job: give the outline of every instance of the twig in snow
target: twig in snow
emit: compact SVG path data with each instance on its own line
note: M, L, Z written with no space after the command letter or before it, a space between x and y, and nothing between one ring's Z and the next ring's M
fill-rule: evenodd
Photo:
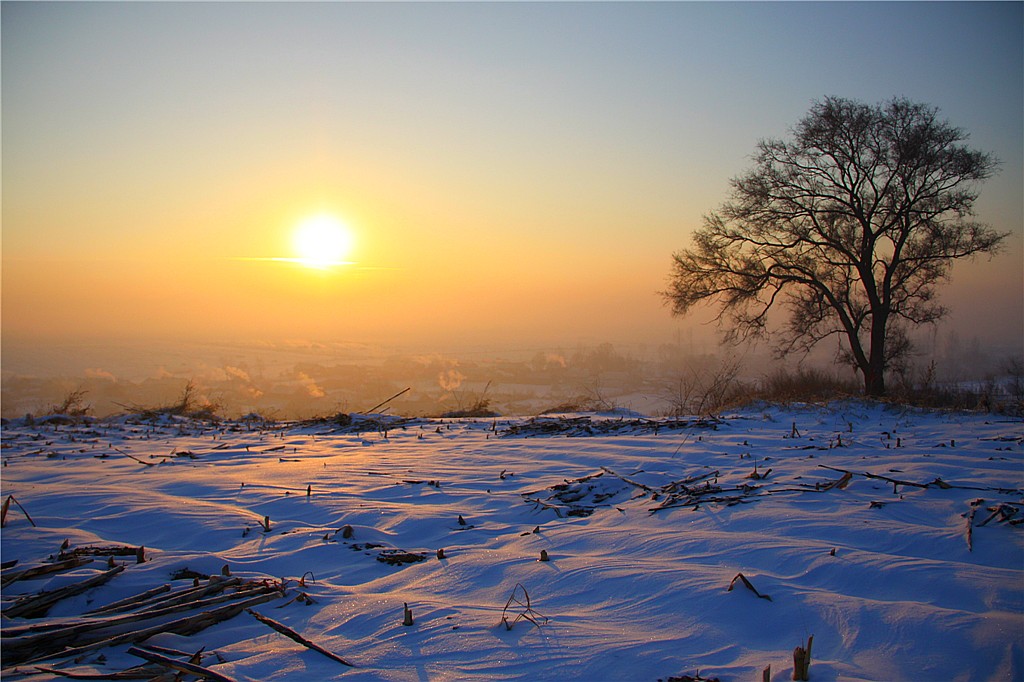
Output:
M973 545L973 521L979 505L985 501L981 498L978 498L970 502L970 509L967 514L966 533L966 542L969 551L973 551L972 543Z
M153 462L147 462L119 449L111 444L110 447L111 449L136 461L148 467L157 465Z
M900 485L926 489L934 486L946 490L951 489L993 491L1005 494L1021 494L1024 490L1019 489L992 487L957 485L948 483L939 478L927 483L919 483L901 480L867 472L855 472L845 469L819 464L818 467L840 472L858 475L871 479L883 480L893 484L895 493L895 488Z
M13 501L25 515L33 527L38 527L36 525L27 511L13 495L9 495L4 501L0 510L0 527L4 527L6 523L6 517L11 502Z
M96 615L134 608L139 605L140 602L144 602L156 596L170 591L171 587L168 583L163 585L150 589L138 594L113 602L102 607L85 612L83 615Z
M0 579L0 585L5 586L18 580L25 579L30 579L42 575L73 569L93 561L93 559L80 557L75 557L69 559L52 563L22 569L16 572L9 572L3 575Z
M120 565L88 579L48 591L44 591L18 600L4 611L4 615L10 618L21 616L31 617L44 615L54 603L63 599L83 592L92 587L103 584L124 570L125 566Z
M246 609L247 612L255 618L269 627L289 638L340 663L350 667L355 667L354 664L316 644L309 640L290 628L274 620L262 615L251 609Z
M150 680L157 679L165 670L164 666L143 665L133 667L123 671L95 673L82 673L67 671L45 666L35 666L36 670L49 674L70 679L83 680L108 680L139 679Z
M924 484L900 480L885 476L866 472L857 474L871 479L883 480L893 484L895 493L895 486L900 485L920 488L924 489L930 486L928 483ZM819 464L818 467L840 472L845 473L849 473L852 475L856 473L848 470L829 466L827 465Z
M364 414L372 414L376 410L380 408L409 391L412 387L407 387L407 388L394 395L364 412Z
M758 597L769 601L773 601L770 596L760 593L742 573L737 573L730 583L727 591L732 591L733 588L737 580L741 580L744 585Z
M995 506L986 509L992 513L978 526L984 526L990 521L998 515L1002 518L998 520L1008 522L1012 525L1017 525L1021 522L1013 518L1019 510L1017 507L1004 503L1000 503Z
M176 670L217 682L235 682L231 678L192 662L179 661L159 653L140 647L133 646L128 649L127 653L164 666Z
M836 488L841 490L846 488L853 476L852 472L845 472L842 477L834 481L831 481L821 486L819 490L826 491ZM816 484L816 489L818 489L818 484Z
M538 498L525 498L525 501L534 503L541 506L541 507L555 511L556 515L560 518L564 518L561 510L558 506L552 505L543 501Z
M599 467L605 472L633 486L654 494L657 491L646 485L632 480L613 471L605 466Z
M183 635L191 635L219 622L234 617L249 607L280 597L282 593L278 589L268 593L258 595L241 601L229 603L201 613L149 627L116 635L103 640L80 646L61 650L36 659L37 660L54 656L64 657L75 657L94 650L127 642L140 642L158 633L171 633Z

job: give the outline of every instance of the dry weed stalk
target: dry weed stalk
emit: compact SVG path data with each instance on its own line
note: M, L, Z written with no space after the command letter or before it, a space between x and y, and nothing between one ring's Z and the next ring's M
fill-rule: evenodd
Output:
M772 601L771 597L765 594L761 594L742 573L737 573L729 584L727 591L731 591L738 580L758 597L770 601Z
M517 583L503 609L501 621L505 626L507 630L511 630L515 623L521 620L526 620L532 623L538 627L547 623L549 619L532 608L530 597L526 589L521 583ZM514 606L519 608L514 618L509 622L510 609Z
M77 389L69 392L64 398L61 403L52 405L47 409L47 413L51 415L61 415L71 417L84 417L92 410L91 405L84 405L84 398L88 391L81 389Z
M6 518L11 502L13 502L24 514L33 527L36 527L36 525L27 511L13 495L8 495L0 507L0 529L6 525Z

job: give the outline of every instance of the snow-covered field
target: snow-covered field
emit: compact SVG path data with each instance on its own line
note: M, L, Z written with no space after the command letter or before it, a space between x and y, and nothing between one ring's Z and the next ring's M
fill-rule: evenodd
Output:
M128 652L131 641L40 659L26 624L95 624L113 616L81 614L165 584L176 594L194 585L193 578L172 578L182 568L205 576L229 573L251 589L257 580L286 591L252 608L355 665L344 665L275 631L245 611L190 635L155 633L143 643L189 653L205 648L199 664L234 680L654 680L680 678L758 681L769 664L772 680L791 680L794 648L813 637L809 680L1024 680L1024 498L1024 422L992 415L930 412L849 401L829 406L751 406L714 422L639 419L632 415L588 415L488 420L360 421L345 429L336 424L111 420L77 425L7 423L3 429L2 495L13 496L1 537L5 576L35 565L90 547L144 546L145 558L105 555L72 570L11 582L2 589L5 614L25 595L74 583L125 564L109 581L57 602L44 614L3 618L3 679L53 679L43 669L110 673L146 663ZM150 627L153 619L110 628L106 634ZM406 603L414 623L403 624Z

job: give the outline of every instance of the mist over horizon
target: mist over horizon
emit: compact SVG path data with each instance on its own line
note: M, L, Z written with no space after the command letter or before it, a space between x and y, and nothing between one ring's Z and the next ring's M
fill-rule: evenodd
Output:
M581 340L560 344L525 343L389 345L345 341L285 340L150 340L138 342L72 339L44 345L31 341L4 339L0 417L43 416L73 392L82 391L82 402L92 416L102 417L173 404L190 382L197 400L215 405L218 417L237 418L253 412L272 419L297 419L365 411L406 388L411 389L385 409L405 416L437 416L482 402L500 415L530 415L561 407L584 410L621 408L653 416L669 415L685 407L679 393L684 382L694 391L729 363L738 362L737 381L752 387L778 373L795 373L811 367L857 387L858 377L850 366L836 364L835 347L826 344L807 357L775 359L766 343L723 347L712 327L680 327L673 336L641 343ZM994 343L953 330L917 334L917 351L904 368L911 379L922 380L931 365L935 380L953 385L977 385L1004 380L1013 361L1024 363L1024 342Z

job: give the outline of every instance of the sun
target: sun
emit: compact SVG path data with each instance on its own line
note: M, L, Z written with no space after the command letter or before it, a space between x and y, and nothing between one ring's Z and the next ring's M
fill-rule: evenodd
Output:
M331 214L319 214L304 219L296 226L293 237L293 245L297 257L295 261L308 267L323 269L331 266L350 264L346 259L350 256L354 241L353 235L349 227L341 220Z

